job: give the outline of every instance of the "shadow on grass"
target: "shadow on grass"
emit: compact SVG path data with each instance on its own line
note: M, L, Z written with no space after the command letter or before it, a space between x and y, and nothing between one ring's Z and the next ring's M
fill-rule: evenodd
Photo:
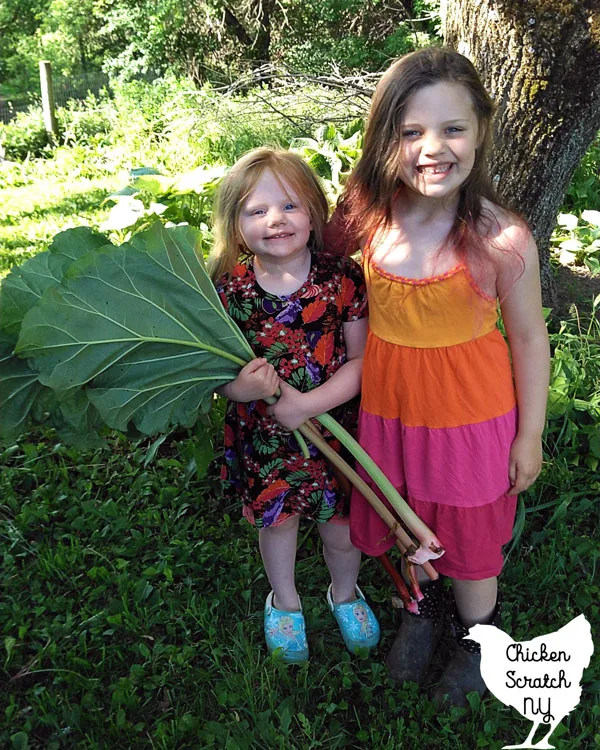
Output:
M573 306L577 307L579 314L583 316L590 316L593 301L600 292L600 275L592 276L586 266L576 267L561 266L557 268L556 276L557 303L552 317L561 320L569 317Z

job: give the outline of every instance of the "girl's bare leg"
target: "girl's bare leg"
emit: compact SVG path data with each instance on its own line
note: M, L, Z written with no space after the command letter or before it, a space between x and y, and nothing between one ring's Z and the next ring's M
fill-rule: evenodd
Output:
M274 593L273 605L277 610L290 611L299 611L299 599L295 584L295 576L294 576L299 519L297 515L279 525L265 528L259 530L259 547L266 573Z
M489 623L492 619L497 600L497 577L480 580L452 580L453 591L459 615L464 627L469 628L478 623Z
M351 544L349 532L349 524L327 523L317 524L323 544L323 550L324 558L330 573L332 582L332 594L334 602L338 604L356 600L355 586L357 581L361 558L361 552Z

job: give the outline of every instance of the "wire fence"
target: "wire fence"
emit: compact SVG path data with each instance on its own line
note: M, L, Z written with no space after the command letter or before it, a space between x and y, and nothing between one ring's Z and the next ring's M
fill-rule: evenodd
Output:
M101 72L69 77L53 76L53 82L55 106L60 107L65 106L70 100L85 100L90 93L97 95L104 89L111 91L109 77ZM19 112L27 111L32 106L41 105L41 93L39 88L31 93L27 100L11 101L7 98L0 97L0 123L6 124L15 118ZM157 77L155 73L148 73L139 77L150 81Z

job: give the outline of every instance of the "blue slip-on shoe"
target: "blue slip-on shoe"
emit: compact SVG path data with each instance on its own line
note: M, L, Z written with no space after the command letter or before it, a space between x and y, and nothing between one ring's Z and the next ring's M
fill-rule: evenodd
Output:
M282 660L286 663L300 663L308 661L309 654L304 617L301 610L292 612L279 610L273 607L273 590L267 597L264 613L264 631L268 650L271 654L280 649Z
M371 649L378 644L380 637L380 627L374 613L366 601L362 592L358 586L355 587L357 596L356 600L349 602L337 604L333 601L332 592L332 583L327 590L327 602L337 622L347 649L354 654L357 648Z

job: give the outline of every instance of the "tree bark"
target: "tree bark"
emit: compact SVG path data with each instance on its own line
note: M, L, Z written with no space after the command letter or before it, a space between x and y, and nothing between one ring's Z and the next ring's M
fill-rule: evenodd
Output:
M491 172L501 197L528 220L539 247L544 304L552 308L555 302L555 290L549 260L549 242L557 214L574 171L600 128L600 0L442 0L442 18L445 43L469 57L478 69L486 86L497 104Z
M254 10L258 27L256 38L253 47L253 59L264 64L270 62L271 57L270 52L272 24L272 19L275 9L275 0L260 0L254 4Z

